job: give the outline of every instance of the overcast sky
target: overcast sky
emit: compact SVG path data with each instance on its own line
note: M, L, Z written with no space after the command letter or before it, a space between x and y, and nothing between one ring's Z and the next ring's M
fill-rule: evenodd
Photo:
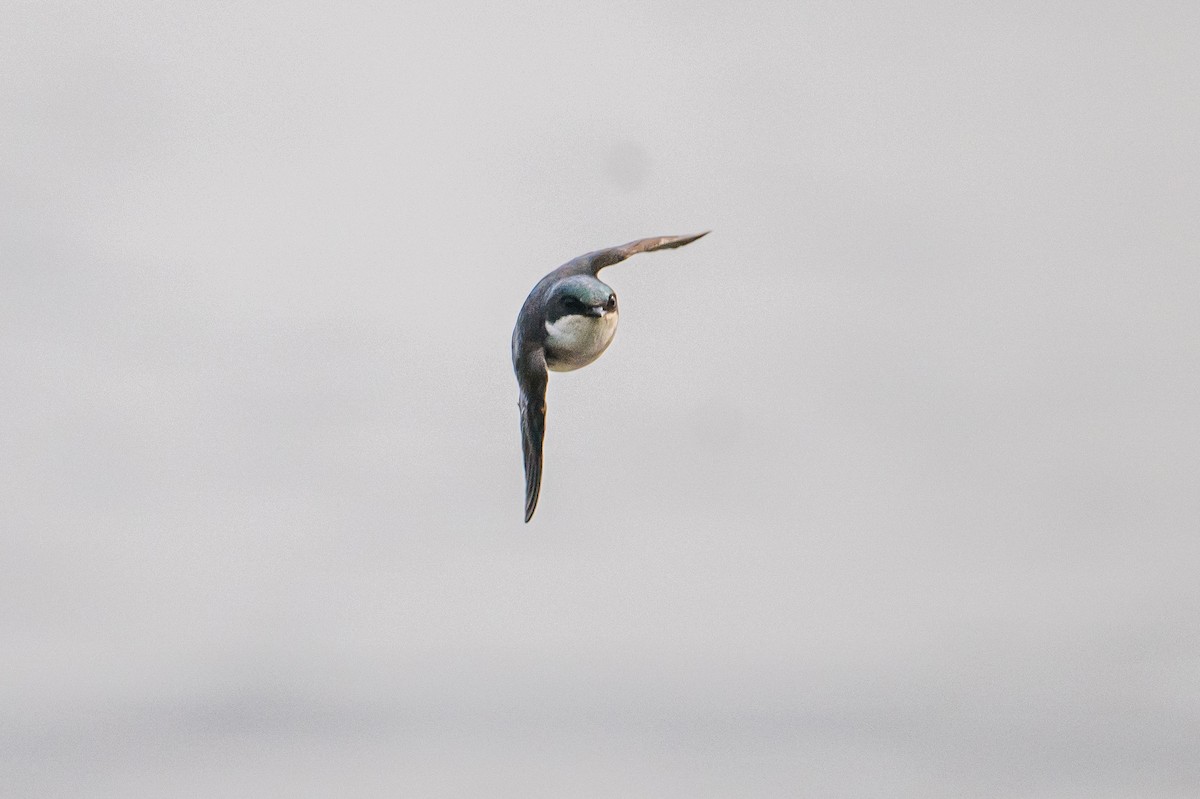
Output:
M8 3L0 30L0 554L0 792L17 797L475 796L1193 798L1200 794L1200 8L1196 3L427 3ZM551 377L544 488L534 522L522 525L523 481L509 335L523 297L544 273L577 254L639 237L714 231L685 249L641 255L603 273L622 301L615 344L592 367Z

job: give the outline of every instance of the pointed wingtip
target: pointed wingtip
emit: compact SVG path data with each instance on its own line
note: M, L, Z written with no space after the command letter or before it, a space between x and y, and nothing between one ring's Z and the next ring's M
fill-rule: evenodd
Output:
M656 239L645 239L634 242L626 246L632 246L634 252L659 250L664 249L673 249L687 245L711 233L710 229L697 234L674 236L668 236Z
M667 246L671 248L680 247L692 243L709 234L712 230L707 230L697 234L681 236L675 238L672 243Z
M537 466L536 472L530 475L530 482L527 486L525 506L525 514L524 519L525 523L529 523L533 516L537 507L540 494L541 482L541 467L540 462Z
M540 493L540 469L539 471L536 483L532 489L527 495L526 499L524 521L526 524L530 522L536 510Z

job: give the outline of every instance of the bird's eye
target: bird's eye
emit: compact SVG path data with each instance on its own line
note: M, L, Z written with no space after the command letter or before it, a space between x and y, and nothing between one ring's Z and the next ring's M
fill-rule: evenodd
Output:
M615 295L609 295L605 307L609 310L613 310L616 306L616 300Z

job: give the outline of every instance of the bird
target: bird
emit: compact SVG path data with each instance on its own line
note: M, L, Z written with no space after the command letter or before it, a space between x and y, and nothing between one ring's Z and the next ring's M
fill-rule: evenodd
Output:
M534 286L520 310L512 336L512 361L519 388L519 403L525 477L525 523L530 522L538 503L542 476L548 370L562 372L575 370L594 362L607 348L614 337L619 315L615 291L597 278L599 271L639 253L681 247L707 235L707 231L695 235L646 238L578 256L549 273Z

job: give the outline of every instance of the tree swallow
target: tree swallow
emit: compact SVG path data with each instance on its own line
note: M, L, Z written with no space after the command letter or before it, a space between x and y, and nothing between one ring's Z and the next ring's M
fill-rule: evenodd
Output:
M512 339L512 359L520 390L520 407L526 489L525 522L529 522L536 508L540 490L543 452L547 371L571 371L590 364L604 352L612 340L618 321L617 299L612 289L597 278L600 270L638 253L683 246L705 236L707 232L695 235L649 238L579 256L554 270L537 283L521 307Z

